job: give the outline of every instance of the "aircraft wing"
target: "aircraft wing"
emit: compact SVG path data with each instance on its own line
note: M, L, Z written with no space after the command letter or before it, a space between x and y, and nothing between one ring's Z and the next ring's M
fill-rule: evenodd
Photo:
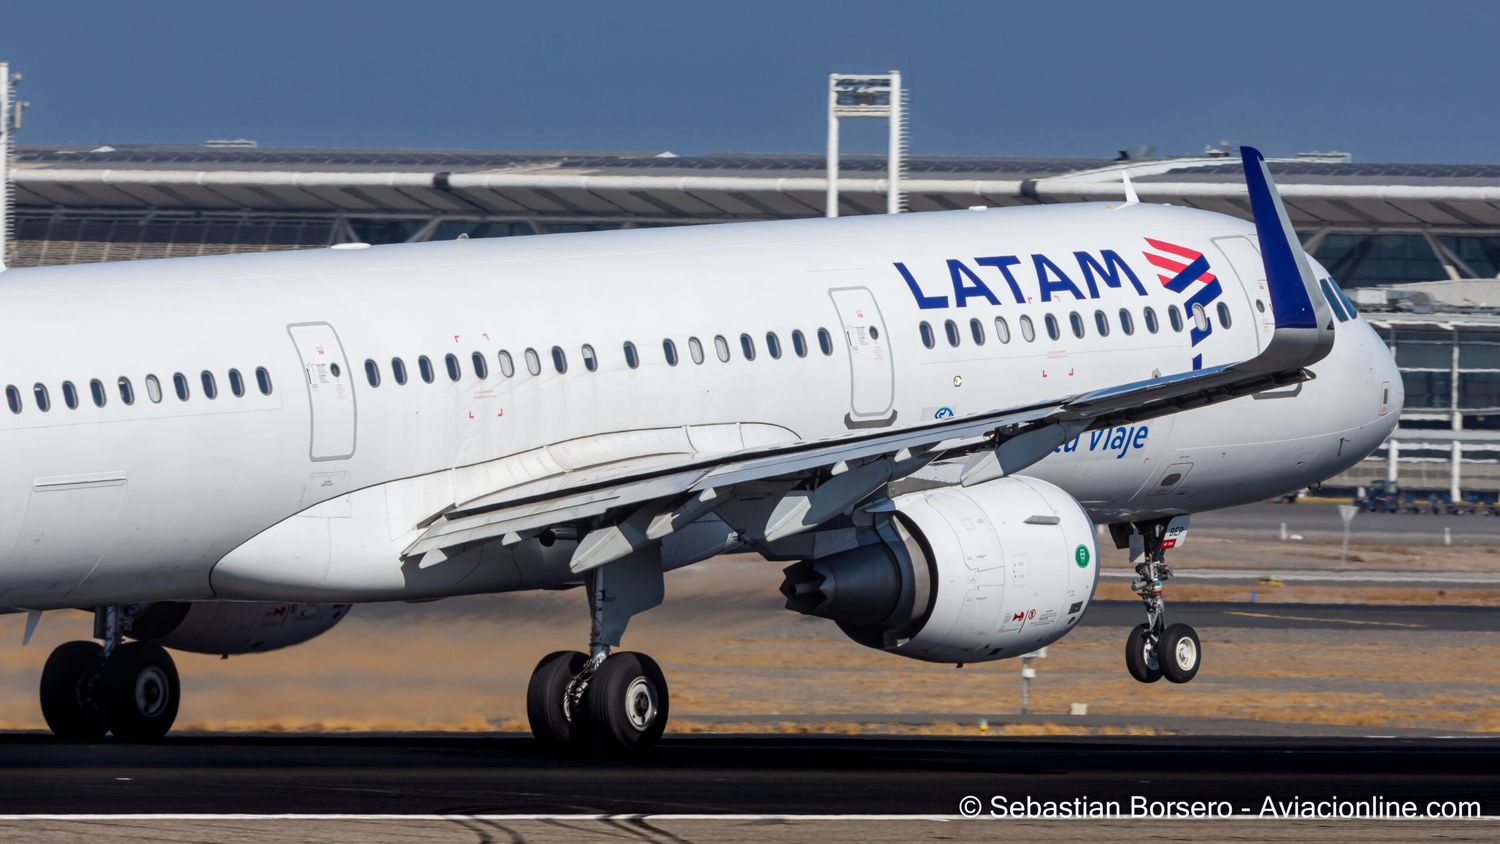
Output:
M807 531L850 510L889 484L938 459L966 458L960 483L972 485L1019 472L1087 429L1141 421L1311 379L1306 367L1326 356L1333 343L1332 319L1259 151L1246 147L1241 150L1276 324L1271 340L1257 357L1242 362L1129 383L1034 404L948 418L883 432L856 432L833 438L761 447L599 477L541 494L509 497L503 492L459 504L427 521L421 534L403 553L425 567L483 542L515 543L561 527L576 528L581 539L569 566L578 573L621 559L712 512L727 522L749 543L763 545Z

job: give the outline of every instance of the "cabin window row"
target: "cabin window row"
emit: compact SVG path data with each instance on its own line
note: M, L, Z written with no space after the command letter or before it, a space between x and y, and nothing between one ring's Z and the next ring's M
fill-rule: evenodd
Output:
M119 402L127 406L135 404L137 397L136 385L128 375L116 378L112 391L101 379L91 379L83 389L69 379L61 382L59 391L62 403L68 409L78 409L88 400L97 408L104 408L111 399L111 392L117 393ZM170 389L180 401L187 402L198 389L203 398L211 400L218 398L220 391L218 376L210 370L202 370L195 379L179 371L170 377ZM49 412L53 406L52 391L46 383L36 382L31 389L33 407L40 412ZM142 380L145 396L152 404L161 403L167 394L159 377L149 373ZM238 368L230 368L226 373L229 392L237 399L248 393L247 379ZM24 411L23 389L12 384L5 387L6 404L14 415ZM264 366L254 369L255 388L263 395L271 395L273 387L269 371Z
M1100 336L1109 336L1116 324L1123 335L1136 334L1136 317L1130 309L1120 308L1115 320L1106 310L1095 310L1093 314L1094 331ZM1186 327L1186 320L1191 319L1200 330L1208 330L1208 316L1201 304L1196 304L1186 314L1174 304L1166 309L1167 325L1172 332L1182 332ZM968 333L974 345L984 345L989 337L986 320L971 318L968 325ZM1086 317L1078 311L1071 311L1067 316L1069 332L1076 338L1083 338L1088 330ZM1158 334L1163 328L1154 308L1147 306L1141 312L1141 324L1147 334ZM1013 336L1009 321L1003 316L996 316L993 322L994 337L1001 345L1011 342ZM943 335L950 347L958 347L963 341L963 332L958 323L950 319L942 324ZM1034 342L1038 336L1037 328L1030 315L1022 315L1017 320L1018 333L1025 342ZM1049 313L1042 316L1043 327L1048 338L1054 341L1062 339L1063 330L1057 315ZM938 337L931 323L922 320L919 324L919 334L924 348L936 348ZM1215 306L1220 327L1229 328L1232 324L1232 314L1225 303L1221 302Z
M543 355L534 348L526 348L521 354L520 364L533 376L541 375L544 367ZM488 379L491 370L488 354L475 350L469 356L469 370L480 380ZM440 370L427 355L416 358L416 376L429 385L438 379ZM570 365L569 353L560 346L553 346L547 354L547 362L558 375L568 372ZM450 353L444 356L441 370L451 382L457 382L463 378L463 362L458 354ZM389 361L389 376L398 385L406 385L411 377L405 359L398 356ZM497 371L505 378L514 377L518 370L517 361L506 349L496 354ZM600 356L592 344L583 344L577 358L588 372L596 371L600 365ZM364 362L367 383L374 388L380 386L386 376L380 364L372 357ZM632 341L624 341L621 349L624 361L630 369L639 368L642 358L638 347ZM773 359L780 359L785 352L780 336L775 332L767 332L764 339L766 353ZM809 345L802 331L795 330L790 333L791 350L798 357L808 357ZM740 354L747 360L755 360L758 349L756 339L747 333L739 337ZM713 337L715 356L727 363L732 357L730 341L721 335ZM833 353L833 335L825 328L819 328L816 333L818 348L825 356ZM680 361L676 342L669 338L662 342L663 355L667 365L676 366ZM706 360L704 345L697 337L690 337L687 343L690 357L699 365Z

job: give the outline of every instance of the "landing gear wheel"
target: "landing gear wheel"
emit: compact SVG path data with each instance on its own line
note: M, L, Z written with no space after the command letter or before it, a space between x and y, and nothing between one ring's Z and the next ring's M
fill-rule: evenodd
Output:
M95 741L103 737L109 725L98 695L99 680L103 659L103 649L99 644L89 641L73 641L58 646L47 659L41 676L40 695L42 713L47 724L57 738L66 741Z
M588 657L582 653L571 651L558 651L547 655L536 666L529 682L527 694L527 713L531 731L538 742L550 748L560 748L578 743L586 732L587 718L586 706L579 705L571 720L564 703L570 682L584 667Z
M107 715L111 732L120 740L138 742L156 741L166 735L175 720L180 702L180 682L174 663L167 651L159 645L143 642L131 642L118 645L102 667L99 680L100 696Z
M1153 647L1149 637L1149 626L1143 623L1136 626L1127 637L1126 650L1126 665L1131 676L1138 681L1144 683L1153 683L1162 678L1164 671L1158 656L1158 650Z
M663 674L656 662L644 654L629 652L618 652L606 658L591 680L585 695L589 723L596 737L600 739L606 750L621 752L650 750L661 736L667 723L669 706L668 688Z
M1187 624L1174 624L1167 627L1161 638L1160 651L1161 668L1167 679L1174 683L1187 683L1195 677L1199 669L1201 658L1201 645L1194 629Z

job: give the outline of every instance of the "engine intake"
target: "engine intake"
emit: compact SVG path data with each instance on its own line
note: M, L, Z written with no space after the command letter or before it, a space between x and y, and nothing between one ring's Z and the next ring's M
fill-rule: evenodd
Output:
M890 512L878 514L873 528L860 535L858 548L787 566L781 589L788 609L833 620L856 642L914 658L939 662L985 661L1019 655L1059 639L1080 620L1097 583L1097 550L1091 521L1073 498L1052 484L1028 477L1011 477L968 488L948 487L896 497Z

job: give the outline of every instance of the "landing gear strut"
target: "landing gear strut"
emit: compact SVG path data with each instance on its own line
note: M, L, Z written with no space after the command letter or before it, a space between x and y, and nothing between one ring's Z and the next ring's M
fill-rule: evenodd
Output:
M65 643L56 648L45 663L40 686L42 715L56 737L66 741L95 741L110 733L125 741L154 741L166 735L176 718L181 694L179 678L172 659L164 648L147 642L121 642L121 608L104 606L96 611L96 636L104 642L78 641Z
M1132 585L1132 590L1142 598L1148 620L1132 629L1126 641L1126 666L1132 677L1143 683L1152 683L1164 677L1174 683L1187 683L1198 674L1202 648L1196 632L1187 624L1165 624L1164 584L1172 577L1172 570L1165 562L1166 551L1181 545L1187 536L1188 516L1179 516L1168 520L1163 519L1129 525L1128 545L1138 578Z
M535 668L528 687L527 710L532 733L539 742L551 748L599 746L612 752L640 752L653 747L665 729L669 711L669 691L659 664L645 654L611 650L618 645L630 616L660 604L663 594L659 554L647 552L610 563L585 574L591 621L589 654L561 650L544 657Z

